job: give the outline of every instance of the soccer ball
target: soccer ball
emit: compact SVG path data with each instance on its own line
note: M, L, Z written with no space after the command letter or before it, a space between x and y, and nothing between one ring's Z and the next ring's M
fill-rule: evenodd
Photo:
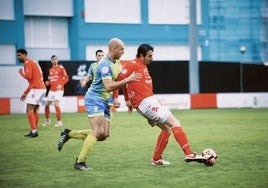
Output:
M205 149L202 153L202 156L206 158L208 160L205 160L204 164L207 166L211 166L215 165L216 161L217 163L217 157L218 159L217 153L213 150L214 149L209 148Z

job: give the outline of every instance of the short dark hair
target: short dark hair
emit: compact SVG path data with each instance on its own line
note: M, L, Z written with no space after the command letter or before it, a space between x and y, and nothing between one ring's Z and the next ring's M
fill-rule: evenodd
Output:
M22 49L18 49L17 52L17 53L26 54L27 56L27 51L26 50L21 48Z
M151 45L147 44L142 44L138 47L137 52L137 53L136 57L140 57L140 53L141 54L144 56L146 56L147 52L151 50L152 51L154 51L154 49Z
M99 49L95 52L95 54L96 56L99 52L103 52L103 50Z
M58 57L56 55L52 55L51 58L52 60L54 57Z

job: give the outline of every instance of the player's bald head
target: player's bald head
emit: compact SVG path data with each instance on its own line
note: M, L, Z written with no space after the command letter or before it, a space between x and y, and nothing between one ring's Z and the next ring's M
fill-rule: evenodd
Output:
M124 45L123 41L118 38L112 38L109 42L108 47L111 49L117 47L123 47Z

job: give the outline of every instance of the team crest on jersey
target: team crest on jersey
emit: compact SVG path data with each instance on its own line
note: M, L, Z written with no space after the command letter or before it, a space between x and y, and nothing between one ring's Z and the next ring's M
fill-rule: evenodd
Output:
M128 73L127 72L127 69L123 68L125 69L122 69L121 73L124 74Z
M103 72L101 73L108 73L109 69L108 67L103 67L101 71Z

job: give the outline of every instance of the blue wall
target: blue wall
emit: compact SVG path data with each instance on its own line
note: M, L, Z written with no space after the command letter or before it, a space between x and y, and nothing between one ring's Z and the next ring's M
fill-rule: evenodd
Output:
M82 1L75 2L74 9L75 16L71 19L70 24L70 36L71 46L74 47L75 45L75 49L72 48L72 57L75 59L85 59L85 47L89 44L97 44L106 45L108 40L113 37L118 37L122 39L127 44L134 44L138 45L145 42L150 43L154 45L159 44L172 45L176 44L183 45L188 45L188 25L156 25L148 24L148 0L142 0L142 7L141 14L142 24L107 24L89 23L85 23L81 13L84 9L84 5ZM204 25L199 26L199 30L205 30L207 31L208 19L206 19L208 15L206 9L207 11L208 0L203 0L202 9L203 14L202 17ZM200 43L204 44L204 37L200 37Z
M209 52L206 60L228 61L261 62L261 22L262 24L261 14L262 0L241 0L237 1L219 0L210 0L210 3L208 11L209 13L209 44ZM240 46L245 46L247 50L241 58Z
M261 12L262 0L238 0L234 1L226 0L202 0L202 25L198 26L198 42L202 50L202 61L209 61L240 62L240 61L257 63L261 62L261 48L262 44L261 37ZM71 50L71 60L85 60L86 56L86 46L90 44L99 45L106 45L108 40L113 37L118 37L124 40L127 45L138 45L145 42L151 43L153 45L188 45L188 25L164 25L148 24L148 0L141 0L141 14L142 24L123 24L85 23L82 14L84 10L84 0L75 0L73 2L74 13L73 17L69 18L69 46ZM17 48L24 47L24 27L23 0L16 0L14 3L16 20L12 21L6 21L0 20L0 44L15 44ZM248 49L242 57L239 50L240 46L244 46Z
M261 31L261 12L262 0L241 0L237 1L219 0L202 0L202 25L198 25L198 40L202 50L202 60L207 61L231 61L240 62L242 58L245 62L261 62L261 43L260 39ZM71 19L70 38L76 40L71 40L72 52L73 59L85 59L85 48L87 44L106 44L109 39L113 37L118 37L124 40L126 44L139 44L145 42L155 45L164 44L169 44L188 45L188 25L156 25L148 24L148 0L143 0L141 14L142 24L109 24L85 23L81 13L84 9L83 1L75 1L74 8L75 16ZM245 46L247 50L243 58L241 57L240 46Z
M0 44L9 44L16 45L17 48L24 48L25 44L24 39L24 24L23 5L23 0L17 0L14 2L15 16L15 20L0 20Z

